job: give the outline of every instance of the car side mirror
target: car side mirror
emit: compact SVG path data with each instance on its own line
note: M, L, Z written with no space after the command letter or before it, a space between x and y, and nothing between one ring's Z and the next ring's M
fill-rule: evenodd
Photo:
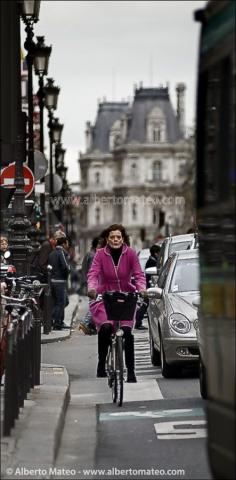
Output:
M200 306L200 302L201 304L200 300L200 296L195 297L192 301L192 305L197 308L201 307Z
M163 294L163 290L159 287L151 287L147 289L148 297L151 298L161 299Z

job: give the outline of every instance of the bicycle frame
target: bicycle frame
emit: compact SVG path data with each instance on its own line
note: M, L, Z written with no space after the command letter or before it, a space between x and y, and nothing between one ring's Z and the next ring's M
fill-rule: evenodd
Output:
M113 402L118 404L118 406L122 406L123 402L123 380L124 382L123 373L123 336L124 332L120 327L120 322L116 322L117 324L115 330L112 334L111 341L108 352L107 359L107 365L108 385L112 390L112 396Z

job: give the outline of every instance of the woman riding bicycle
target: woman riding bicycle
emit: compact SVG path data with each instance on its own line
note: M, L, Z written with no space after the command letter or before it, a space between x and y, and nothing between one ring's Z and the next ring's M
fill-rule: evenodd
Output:
M146 282L145 277L141 269L138 257L133 249L129 245L129 238L123 226L118 224L113 224L104 233L105 240L104 241L105 247L98 250L93 260L93 262L88 274L88 297L95 299L97 295L105 292L112 291L133 292L136 290L145 296L146 294ZM90 310L97 328L98 334L98 356L97 377L106 377L105 363L112 332L114 321L108 321L103 301L93 301L90 305ZM132 333L132 329L134 324L134 318L132 321L123 319L120 324L124 332L125 361L127 369L127 382L137 382L134 369L134 338Z

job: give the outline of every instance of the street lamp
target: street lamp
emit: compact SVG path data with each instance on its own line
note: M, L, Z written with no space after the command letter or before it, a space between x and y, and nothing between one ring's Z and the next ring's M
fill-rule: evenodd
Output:
M44 88L45 101L45 105L49 112L56 110L57 106L58 98L60 90L60 88L54 85L54 81L52 78L48 78L47 81L47 83Z
M39 76L39 89L37 95L39 99L40 117L40 151L44 154L44 128L43 119L44 97L44 81L43 79L46 74L47 76L48 70L49 58L51 53L52 47L49 47L44 44L44 36L37 36L37 44L35 45L34 56L34 62L35 74Z
M33 117L33 84L32 71L33 61L35 49L35 43L33 39L34 34L33 31L33 24L37 22L39 18L40 0L25 0L20 2L21 10L21 16L26 26L25 31L27 35L24 45L28 53L26 58L28 71L28 165L34 173L34 140Z
M50 197L49 204L50 208L49 215L49 223L51 228L51 221L52 219L51 210L53 207L51 200L53 195L53 151L52 153L53 145L53 127L54 121L53 112L56 110L60 88L54 84L54 80L52 78L48 78L47 83L44 88L44 103L48 111L48 115L49 121L48 120L49 136L49 165L50 187Z
M63 164L64 164L64 158L66 150L62 148L62 144L61 143L57 143L55 149L55 169L57 174L58 167Z
M40 151L44 154L44 95L44 76L47 75L48 71L49 58L51 53L52 47L49 47L44 44L44 36L37 36L37 43L34 50L34 60L33 58L35 73L39 78L39 89L37 95L39 100L40 118ZM42 213L41 224L41 230L44 238L46 234L46 227L45 222L46 218L45 213L45 194L40 194L40 204ZM44 178L42 178L40 183L44 183Z
M21 3L22 12L21 14L24 20L33 20L34 24L35 23L38 21L39 17L40 4L40 0L23 0L19 3Z
M52 199L54 194L53 175L53 144L55 144L60 143L63 127L64 125L59 123L59 119L53 117L52 111L49 111L49 121L48 125L49 129L50 147L50 167L49 171L50 179L50 201L49 203L51 208L50 209L49 222L51 228L52 226L52 214L53 206Z

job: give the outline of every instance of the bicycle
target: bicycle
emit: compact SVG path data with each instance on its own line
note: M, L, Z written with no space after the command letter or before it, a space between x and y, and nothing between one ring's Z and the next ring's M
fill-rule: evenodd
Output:
M112 391L112 397L113 403L117 403L118 406L122 406L123 402L124 384L124 372L123 349L124 351L123 338L124 333L120 325L120 321L124 319L129 320L133 320L137 301L139 296L138 292L118 292L106 292L101 296L103 300L108 320L111 320L115 322L115 328L112 334L106 362L106 366L108 379L108 385Z

